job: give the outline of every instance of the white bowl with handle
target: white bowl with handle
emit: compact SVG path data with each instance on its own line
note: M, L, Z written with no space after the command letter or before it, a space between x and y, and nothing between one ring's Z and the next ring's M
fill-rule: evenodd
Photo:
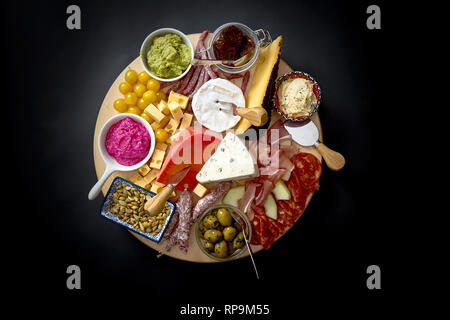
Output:
M131 171L136 170L148 162L153 153L156 143L153 129L147 121L141 117L137 115L129 113L121 113L112 117L104 124L99 133L97 141L100 154L105 162L106 167L104 173L90 191L88 195L89 200L92 200L96 198L100 192L103 185L107 179L113 172L120 171ZM148 130L150 137L150 145L148 153L145 158L138 163L131 166L123 165L117 162L115 158L109 154L106 148L106 137L109 130L112 125L126 118L129 118L143 125Z

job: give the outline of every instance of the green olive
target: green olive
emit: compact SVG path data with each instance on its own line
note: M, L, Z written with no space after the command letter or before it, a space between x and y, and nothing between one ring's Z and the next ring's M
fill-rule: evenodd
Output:
M219 222L222 226L230 226L232 223L232 217L229 211L225 208L220 208L217 213L217 218Z
M216 246L212 243L207 241L205 242L204 243L204 248L209 251L213 252L215 247Z
M228 241L232 241L235 237L237 233L237 231L234 227L230 226L231 227L225 227L223 231L223 236L224 240Z
M239 231L243 230L242 229L241 225L237 222L235 221L233 224L234 227Z
M211 214L209 214L204 218L202 223L205 227L207 229L212 229L216 228L219 224L218 219L217 217Z
M199 230L200 234L204 235L203 234L208 228L207 229L203 223L202 222L199 226Z
M231 242L227 242L228 252L229 255L232 255L236 249L233 247L233 243Z
M221 242L217 243L216 244L214 250L216 256L218 257L223 258L227 257L228 253L228 249L227 242L223 240Z
M205 240L206 240L209 242L215 243L221 240L222 240L222 232L219 231L214 229L210 229L206 231L203 236Z
M242 231L234 238L233 243L233 248L237 249L242 248L245 244L244 237Z

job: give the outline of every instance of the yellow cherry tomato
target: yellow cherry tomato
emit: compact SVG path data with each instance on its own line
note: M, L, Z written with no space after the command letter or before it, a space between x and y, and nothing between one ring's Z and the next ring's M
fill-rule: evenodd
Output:
M143 112L141 113L141 117L145 119L147 122L151 123L153 122L151 118L147 113Z
M169 135L166 130L160 128L155 131L155 137L157 141L161 142L165 142L169 137Z
M141 84L136 84L134 87L133 91L134 91L139 98L141 98L143 95L147 90L145 85Z
M157 96L154 90L149 90L145 92L142 97L144 100L148 101L149 104L157 102Z
M128 82L124 82L120 83L119 87L119 91L123 94L125 95L126 94L129 92L131 92L133 88L132 87Z
M138 75L136 71L132 69L131 69L127 71L125 75L125 81L132 85L136 83L138 80Z
M124 99L120 98L114 101L113 105L116 111L117 111L121 113L126 112L128 107Z
M147 83L147 89L150 90L155 91L153 92L158 92L160 88L160 82L158 80L154 79L149 79Z
M138 74L138 79L140 83L146 85L148 81L149 80L151 79L150 75L145 71L143 71Z
M129 106L127 110L128 113L130 113L134 114L139 115L141 114L141 110L138 107L134 106Z
M137 94L133 92L130 92L125 95L125 102L130 106L135 105L138 99Z
M157 99L158 102L162 100L166 101L167 97L166 99L166 94L161 90L156 93Z
M149 104L150 103L142 98L140 98L137 102L137 106L142 110L144 110Z

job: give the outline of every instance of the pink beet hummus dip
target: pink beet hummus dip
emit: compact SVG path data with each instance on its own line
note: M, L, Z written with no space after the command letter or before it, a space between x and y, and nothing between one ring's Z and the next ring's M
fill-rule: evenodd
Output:
M137 164L145 158L149 152L151 139L148 131L145 126L127 117L111 126L107 134L105 144L108 153L115 158L118 163L123 165L130 166Z

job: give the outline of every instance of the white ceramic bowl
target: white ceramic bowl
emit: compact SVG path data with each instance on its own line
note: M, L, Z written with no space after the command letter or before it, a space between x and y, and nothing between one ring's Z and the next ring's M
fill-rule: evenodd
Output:
M157 76L151 72L147 62L147 54L153 42L154 37L159 36L163 36L167 34L172 33L179 35L183 40L184 43L190 47L191 53L191 58L195 57L194 56L194 49L189 39L185 34L180 31L176 29L170 28L162 28L155 31L148 35L144 41L141 46L140 53L140 59L143 66L146 71L155 79L165 82L169 82L178 80L185 76L188 72L192 66L191 63L182 74L177 77L171 78L161 78Z
M90 191L88 197L91 200L95 199L100 192L103 185L108 177L115 171L132 171L139 168L148 162L153 153L156 143L153 129L147 121L141 117L137 115L129 113L121 113L112 117L104 124L99 133L97 142L100 154L105 162L106 167L102 176ZM128 117L137 122L142 124L148 131L151 137L149 152L145 158L137 164L130 166L123 165L118 163L115 158L110 155L107 151L105 143L106 137L109 130L112 125L126 118Z

